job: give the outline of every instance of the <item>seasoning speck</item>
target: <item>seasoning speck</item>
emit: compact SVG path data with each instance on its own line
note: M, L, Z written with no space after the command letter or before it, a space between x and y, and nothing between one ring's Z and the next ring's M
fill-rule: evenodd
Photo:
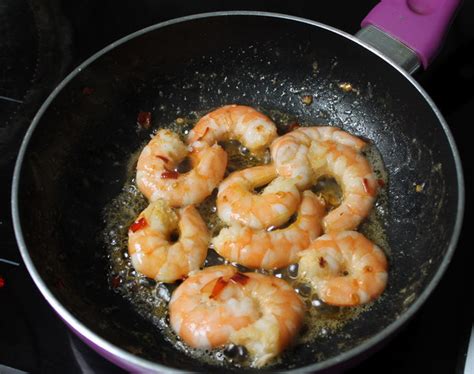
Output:
M343 91L347 93L348 92L354 91L353 90L353 88L351 84L346 82L339 84L339 86Z
M303 104L307 105L311 105L313 102L313 96L309 95L304 95L304 97L303 95L301 99L303 103Z
M416 192L418 193L423 191L425 184L426 183L421 183L423 184L416 184L415 187Z
M176 121L176 124L180 125L184 124L185 120L183 118L179 117L177 117L175 123Z

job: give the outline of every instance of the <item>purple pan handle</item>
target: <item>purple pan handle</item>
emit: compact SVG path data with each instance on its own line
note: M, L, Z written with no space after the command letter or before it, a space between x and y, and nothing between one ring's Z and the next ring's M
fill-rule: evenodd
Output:
M361 23L361 27L373 26L386 34L402 43L415 52L425 70L436 54L443 40L445 34L456 11L460 4L461 0L381 0L381 2L374 7Z

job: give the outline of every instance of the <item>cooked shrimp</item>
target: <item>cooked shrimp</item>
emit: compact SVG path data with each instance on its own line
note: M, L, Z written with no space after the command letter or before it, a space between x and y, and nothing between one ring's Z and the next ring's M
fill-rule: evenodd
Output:
M341 188L343 195L342 201L338 207L329 212L323 221L325 232L349 230L354 230L369 213L374 203L378 188L378 184L369 162L363 155L350 147L332 142L313 142L310 148L308 157L316 178L326 175L329 175L335 178Z
M245 346L250 355L252 367L261 367L287 347L301 328L304 312L304 304L291 286L281 279L256 273L240 273L233 266L223 265L210 267L191 275L174 291L169 306L170 323L175 332L189 345L196 348L207 349L231 343Z
M326 212L324 201L310 191L305 191L298 212L296 221L285 228L272 231L262 230L255 230L248 227L237 226L237 225L222 229L217 237L212 240L215 250L222 256L229 260L251 268L275 269L287 266L297 261L297 253L307 248L312 240L322 234L322 219Z
M310 146L313 141L322 142L331 141L335 143L345 145L359 151L365 147L366 143L360 139L336 127L324 126L317 126L313 127L301 127L276 139L271 146L271 155L277 169L278 174L283 177L295 179L298 187L302 189L308 188L314 180L315 176L310 165L307 155Z
M227 140L237 140L246 147L253 153L260 153L266 149L277 136L276 126L268 117L252 108L247 106L237 105L227 105L213 111L202 117L191 131L188 140L191 143L195 141L203 141L213 146L216 142Z
M271 226L279 226L285 223L297 209L300 202L300 194L293 181L289 179L277 178L277 174L274 165L266 165L249 168L235 172L228 177L220 184L217 199L218 216L225 222L230 225L235 224L239 224L250 227L254 229L265 229ZM261 194L255 194L253 189L264 185L270 182L272 183L265 187Z
M352 231L344 231L324 235L313 241L308 249L300 253L298 276L308 281L313 287L321 300L329 304L343 306L352 306L365 303L375 299L384 291L387 281L387 260L382 250L360 233Z
M204 263L207 253L210 236L206 226L196 209L192 206L188 206L175 211L164 200L157 200L149 205L138 217L135 222L131 225L128 233L129 237L128 248L133 267L139 272L150 278L164 282L173 282L186 276L190 271L197 270ZM176 231L179 235L178 241L171 243L171 237Z
M181 141L178 135L169 130L160 130L142 151L138 160L136 181L140 190L151 202L160 198L165 199L171 206L176 207L200 203L216 188L223 178L227 164L227 153L218 145L209 146L205 143L197 142L188 147ZM174 169L189 155L192 167L189 172L180 174Z

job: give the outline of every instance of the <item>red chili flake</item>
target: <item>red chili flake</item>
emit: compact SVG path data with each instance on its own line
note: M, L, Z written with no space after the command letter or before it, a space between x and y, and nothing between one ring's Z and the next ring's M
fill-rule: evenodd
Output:
M135 232L144 228L148 225L148 224L145 218L143 217L133 223L130 227L131 232Z
M140 111L137 118L137 124L146 129L147 129L150 127L151 121L151 112L148 112Z
M237 272L230 278L230 281L244 285L248 282L250 278L244 274Z
M224 277L219 277L216 282L212 290L210 297L211 298L213 299L216 298L227 285L228 283L227 281L222 278Z
M386 185L384 180L382 179L378 179L377 182L379 186L383 188Z
M166 163L170 162L169 161L169 159L164 156L156 155L156 157L162 160Z
M320 267L324 268L326 266L327 262L324 258L325 257L320 257L319 259L319 263Z
M114 287L114 289L118 287L119 286L121 282L121 278L117 275L111 278L111 285L113 289Z
M167 170L160 174L161 179L177 179L179 176L179 172L171 170Z
M0 288L4 287L5 285L5 280L4 278L0 276Z
M374 190L370 184L368 179L367 178L363 178L363 184L365 192L369 194L369 195L373 195L374 194Z
M90 87L84 87L82 90L83 95L87 95L88 96L94 93L95 89Z
M205 127L207 128L205 129L203 134L197 139L200 140L205 137L209 130L209 127Z
M302 127L296 122L291 123L288 127L288 132L290 132L297 129L297 128Z

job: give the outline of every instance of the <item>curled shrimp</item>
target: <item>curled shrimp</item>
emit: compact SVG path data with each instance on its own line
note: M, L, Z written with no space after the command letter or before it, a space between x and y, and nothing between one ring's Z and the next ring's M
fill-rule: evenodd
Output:
M332 142L313 142L310 147L308 158L309 158L312 168L316 178L327 175L333 176L341 188L343 194L343 198L339 206L328 213L323 222L325 232L351 230L355 229L369 213L374 203L378 188L378 184L369 162L362 154L350 147Z
M258 154L265 150L277 136L276 126L268 117L252 108L247 106L237 105L226 105L211 112L201 118L189 134L188 142L203 141L211 145L223 140L237 140L252 152Z
M139 272L150 278L160 281L169 283L186 276L191 271L199 269L206 257L210 238L206 225L194 206L187 206L176 211L163 200L157 200L149 205L137 218L134 223L130 226L128 234L129 235L128 248L133 267ZM176 232L180 235L178 240L172 244L171 239Z
M307 248L312 240L322 234L322 219L326 212L324 201L310 191L305 191L297 215L296 221L285 228L272 231L262 230L255 230L248 227L237 226L237 225L222 229L217 237L213 238L212 242L217 253L229 260L251 268L275 269L286 266L298 261L297 253Z
M313 127L301 127L278 138L273 142L270 149L272 158L276 166L279 175L287 178L291 178L295 180L297 185L300 189L308 188L314 181L315 177L308 158L308 151L310 146L313 141L320 142L325 142L329 141L347 146L357 151L361 151L366 145L364 141L336 127L326 126L317 126Z
M265 165L245 169L233 173L220 184L217 199L217 204L218 216L229 225L236 224L240 224L255 229L265 229L271 226L279 226L288 221L291 216L297 209L300 202L300 194L293 181L288 179L278 178L274 165ZM261 194L255 194L254 188L260 187L269 183L272 182L265 187Z
M205 143L195 142L189 147L182 142L178 135L169 130L162 129L158 132L141 152L138 160L136 181L140 190L151 202L161 198L169 202L171 206L176 207L200 203L216 188L223 178L227 164L227 153L218 145L209 146ZM191 170L185 173L176 172L176 167L188 156L192 166Z
M353 231L345 231L341 232L326 234L313 241L309 248L300 253L298 276L311 284L321 300L329 304L341 306L352 306L366 303L376 298L384 291L387 281L387 262L386 257L382 250L360 233Z
M189 345L196 348L207 349L231 343L245 346L251 356L251 366L261 367L287 347L301 328L304 312L304 304L291 286L281 279L256 273L239 273L235 267L224 265L207 268L191 275L174 291L169 306L170 323L175 332Z

